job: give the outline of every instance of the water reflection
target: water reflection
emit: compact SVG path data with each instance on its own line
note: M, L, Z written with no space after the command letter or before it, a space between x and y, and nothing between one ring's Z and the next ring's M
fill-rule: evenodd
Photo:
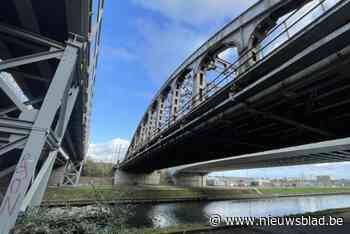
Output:
M300 213L313 212L328 209L350 207L350 195L338 195L336 196L326 196L304 197L282 198L255 200L226 201L210 202L194 202L180 203L160 204L150 205L152 204L140 205L133 207L132 215L128 218L128 225L136 227L166 227L179 224L194 223L208 223L208 217L213 214L219 214L223 216L250 216L257 217L270 215L275 216L287 215Z

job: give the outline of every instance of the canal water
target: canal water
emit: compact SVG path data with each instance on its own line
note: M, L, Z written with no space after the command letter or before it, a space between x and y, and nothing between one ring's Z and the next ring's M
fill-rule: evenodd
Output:
M130 208L130 213L127 222L130 226L139 228L144 227L153 227L162 228L181 224L200 223L207 224L210 216L217 213L223 217L237 216L242 217L252 216L250 217L270 216L278 216L296 214L319 211L329 209L342 208L346 208L350 207L350 195L328 195L326 196L292 197L252 200L217 201L209 202L196 202L174 203L152 204L147 204L137 205Z

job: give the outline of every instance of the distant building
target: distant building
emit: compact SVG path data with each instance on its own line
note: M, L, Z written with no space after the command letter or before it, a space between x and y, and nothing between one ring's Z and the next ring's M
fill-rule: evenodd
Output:
M207 186L225 187L229 188L242 187L254 187L277 188L292 188L315 187L319 186L322 187L350 187L350 179L343 179L335 180L332 176L324 175L323 176L319 176L307 179L303 178L295 178L265 179L263 178L261 179L245 177L238 177L216 176L209 176L207 180Z
M291 187L303 187L307 186L307 184L305 180L301 179L295 179L289 178L291 179L284 178L286 179L275 179L271 180L272 187L286 188Z
M225 187L226 185L225 181L220 180L217 178L209 178L211 179L207 179L207 186L212 186Z
M246 187L250 186L252 180L253 182L254 180L253 178L241 177L235 177L217 176L212 176L207 178L207 185L210 186L230 187Z
M265 179L261 179L253 181L251 183L252 188L253 187L273 187L273 183L269 180Z
M331 186L333 183L334 178L328 175L324 175L322 176L317 176L316 179L318 185L323 186Z

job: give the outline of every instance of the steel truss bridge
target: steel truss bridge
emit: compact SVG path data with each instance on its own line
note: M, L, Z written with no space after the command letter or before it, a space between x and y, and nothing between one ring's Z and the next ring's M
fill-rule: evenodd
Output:
M95 71L98 59L104 1L80 0L63 0L59 1L35 0L10 0L1 2L0 25L0 177L2 192L0 198L1 203L0 212L0 234L7 234L14 224L20 211L24 211L28 207L39 206L47 186L50 174L57 167L65 167L66 177L63 182L69 184L75 184L79 178L81 167L84 160L89 142L89 131L90 115L96 75Z
M181 64L160 89L143 116L132 139L126 158L119 166L121 170L134 173L145 173L160 169L195 163L268 151L276 155L274 150L303 145L308 148L307 144L340 140L342 144L341 149L324 154L318 150L304 154L299 150L289 162L279 151L278 156L259 158L259 166L294 165L298 164L347 161L350 157L350 140L345 138L350 137L350 79L349 74L350 56L350 0L261 0L218 32ZM244 166L244 161L240 160L236 168L245 168L257 166L252 164ZM229 50L238 52L236 56L224 56ZM250 162L258 159L254 157Z

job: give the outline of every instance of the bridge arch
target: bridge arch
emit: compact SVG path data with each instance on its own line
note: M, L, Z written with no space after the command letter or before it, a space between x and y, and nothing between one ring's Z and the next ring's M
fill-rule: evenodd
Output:
M289 1L288 3L273 11L259 22L250 36L248 44L248 50L250 50L251 63L253 63L260 59L264 58L268 54L276 48L295 35L308 25L311 22L317 18L340 1L341 0L297 0L295 1Z
M260 0L245 12L227 25L206 42L178 67L161 88L147 110L143 119L140 124L134 138L139 138L144 134L142 129L154 129L151 131L147 130L148 140L144 140L141 144L137 144L139 149L148 148L144 145L150 145L157 141L161 140L164 134L162 131L177 121L177 127L181 125L180 120L182 116L197 106L206 99L206 94L211 87L215 91L216 85L211 86L209 85L215 77L214 71L219 67L216 63L218 59L225 58L225 51L235 55L239 61L232 67L233 73L231 80L235 78L235 73L242 74L259 60L265 56L264 52L256 53L270 42L279 32L276 28L283 30L285 26L281 22L296 12L299 8L303 9L298 16L293 20L296 20L311 7L318 5L319 9L328 9L342 0ZM289 23L294 25L294 30L303 27L290 21ZM292 36L298 32L298 29L292 32L286 31ZM127 152L128 155L135 155L141 151L134 153ZM234 61L227 61L226 66ZM273 46L278 48L278 43ZM131 148L135 148L132 143ZM280 44L284 43L279 41Z
M239 59L239 46L233 41L217 45L214 49L209 50L207 54L200 60L196 76L199 76L198 79L199 86L201 86L197 92L197 96L198 102L201 102L215 93L219 89L231 81L235 78L237 74L233 70L236 68L228 69ZM233 71L232 75L229 76L228 79L222 80L222 81L217 78L224 73L228 74ZM196 82L196 79L193 80Z
M241 15L227 25L206 42L187 59L179 67L169 78L161 88L144 115L135 133L127 155L130 155L130 151L136 151L141 148L146 144L149 134L150 122L148 117L153 105L158 105L156 121L153 133L156 134L171 124L177 121L180 116L188 112L204 100L205 100L203 93L207 86L204 75L203 69L203 62L210 56L214 54L218 55L225 50L235 48L238 54L242 54L247 48L249 36L261 18L265 17L271 10L277 6L285 4L286 0L261 0L254 5ZM185 98L180 98L172 94L177 94ZM177 113L180 107L183 110L179 113ZM186 79L182 79L184 72ZM175 103L179 103L176 107ZM187 85L187 91L185 91Z

